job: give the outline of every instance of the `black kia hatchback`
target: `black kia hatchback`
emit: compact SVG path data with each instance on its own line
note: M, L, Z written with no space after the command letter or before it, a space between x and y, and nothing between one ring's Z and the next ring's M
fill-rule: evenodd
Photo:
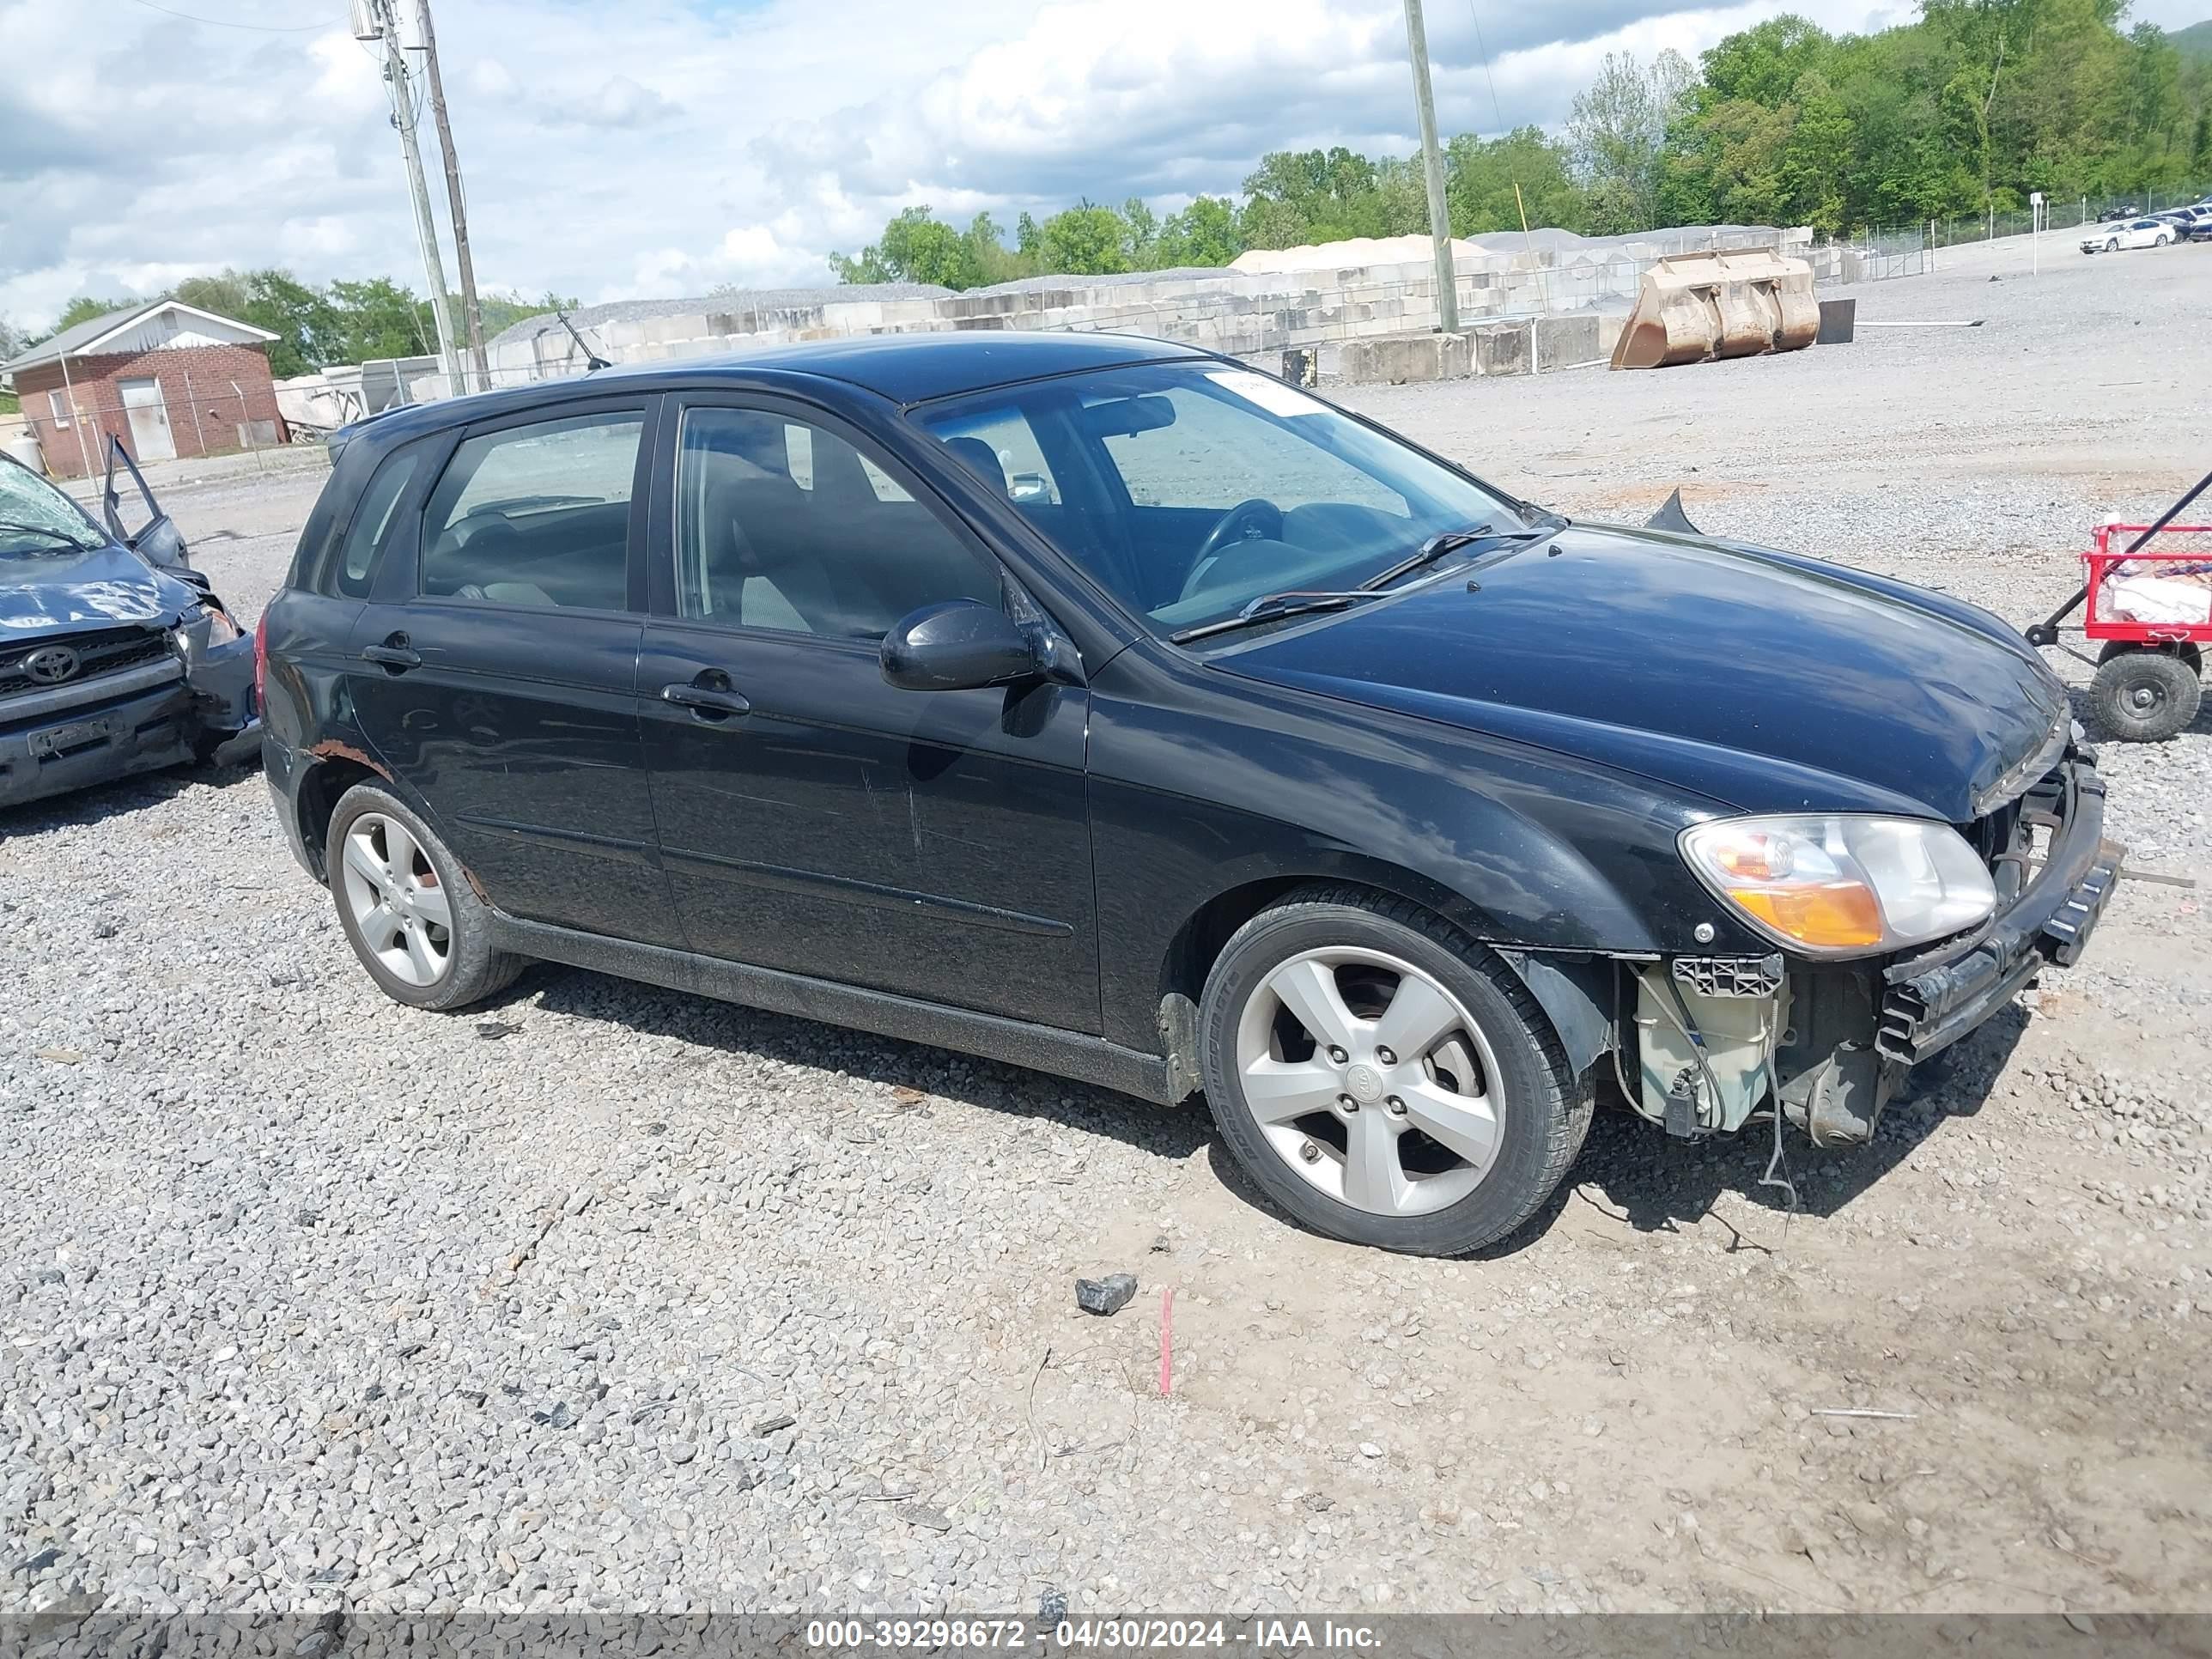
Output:
M1569 524L1310 394L1232 362L1132 337L966 333L823 342L744 359L610 372L398 411L350 433L262 630L265 762L283 824L371 975L403 1004L453 1010L498 991L532 958L562 963L1018 1062L1172 1104L1203 1091L1230 1148L1284 1209L1322 1233L1406 1251L1464 1252L1530 1218L1574 1159L1601 1075L1671 1136L1735 1132L1762 1113L1828 1146L1865 1142L1906 1070L1984 1021L2046 964L2075 958L2117 877L2094 759L2076 744L2063 689L2021 637L1971 605L1809 559L1683 533Z

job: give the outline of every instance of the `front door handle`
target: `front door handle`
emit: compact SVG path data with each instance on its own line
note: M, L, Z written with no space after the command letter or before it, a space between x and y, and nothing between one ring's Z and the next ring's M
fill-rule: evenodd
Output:
M749 713L751 706L747 698L726 686L726 677L714 673L711 678L725 682L720 684L697 683L710 678L709 674L702 674L696 682L673 684L664 686L659 695L665 702L689 708L696 719L714 722Z
M362 647L360 654L365 659L378 663L395 672L422 665L423 658L412 648L407 635L395 631L381 643Z

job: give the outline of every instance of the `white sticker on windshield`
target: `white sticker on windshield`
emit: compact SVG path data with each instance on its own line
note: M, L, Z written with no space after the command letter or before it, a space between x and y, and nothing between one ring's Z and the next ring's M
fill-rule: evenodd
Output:
M1329 413L1328 407L1282 381L1253 370L1209 371L1205 378L1270 413L1288 416Z

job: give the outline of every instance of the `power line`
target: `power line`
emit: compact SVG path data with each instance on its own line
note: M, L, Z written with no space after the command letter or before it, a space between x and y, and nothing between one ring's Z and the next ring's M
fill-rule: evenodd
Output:
M1548 293L1540 266L1538 263L1516 165L1510 148L1504 152L1509 178L1513 185L1516 207L1523 232L1525 249L1548 306ZM1469 15L1491 98L1501 144L1509 135L1504 125L1490 58L1480 26L1476 0L1468 0ZM1534 370L1536 362L1532 344L1531 366Z
M1493 112L1501 137L1504 134L1502 110L1497 93L1489 56L1480 26L1474 0L1468 0L1468 7L1479 54L1481 60L1493 107Z
M178 10L156 3L155 0L132 0L136 3L149 10L180 20L204 25L268 33L295 33L325 30L335 26L329 21L298 26L273 26L204 17Z

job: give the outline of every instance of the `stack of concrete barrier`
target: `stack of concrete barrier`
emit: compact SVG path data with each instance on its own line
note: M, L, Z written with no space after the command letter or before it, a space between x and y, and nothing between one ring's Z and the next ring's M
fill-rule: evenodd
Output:
M598 354L614 362L653 362L746 351L779 343L848 336L917 331L1018 330L1132 332L1197 346L1276 369L1286 350L1308 353L1322 380L1448 378L1458 374L1542 372L1604 358L1633 301L1644 268L1692 238L1716 246L1789 246L1794 233L1733 227L1595 242L1559 232L1464 244L1455 263L1459 344L1439 338L1437 272L1431 260L1271 270L1190 270L1117 276L1036 278L965 292L832 288L672 303L645 316L635 306L586 308L573 318ZM494 381L502 385L580 373L583 356L556 320L544 316L514 325L491 344Z

